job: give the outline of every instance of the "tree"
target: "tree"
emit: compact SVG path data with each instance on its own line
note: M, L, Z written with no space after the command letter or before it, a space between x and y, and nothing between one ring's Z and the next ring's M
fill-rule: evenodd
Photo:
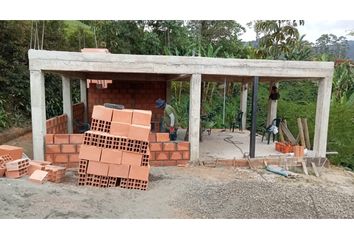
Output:
M288 54L297 42L300 37L297 26L305 24L303 20L295 21L297 20L268 20L264 21L256 21L252 24L257 35L257 39L259 39L259 46L258 55L260 58L281 59L285 59L285 54Z
M348 42L346 38L347 37L342 36L338 37L336 35L332 34L323 34L316 40L315 49L316 54L320 55L323 54L328 54L332 60L334 60L340 58L345 58L348 47Z
M224 56L225 51L226 53L237 55L243 46L239 38L241 34L245 32L245 28L235 21L229 20L223 21L188 21L187 26L193 41L197 46L196 50L195 55L202 56L201 50L207 48L211 44L215 49L222 45L223 51L217 56Z

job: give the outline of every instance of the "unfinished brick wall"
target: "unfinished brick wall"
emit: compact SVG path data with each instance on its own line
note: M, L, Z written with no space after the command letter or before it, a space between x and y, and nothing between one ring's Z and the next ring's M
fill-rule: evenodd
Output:
M102 105L105 103L110 103L121 104L125 106L125 108L134 109L151 110L153 114L151 122L152 122L151 130L155 132L158 127L158 123L164 111L155 108L155 101L159 98L166 99L166 82L140 81L113 81L111 85L110 83L107 88L100 89L96 88L96 84L90 84L88 91L88 116L92 116L93 105Z
M190 146L189 142L185 141L169 141L163 140L163 135L167 135L168 139L168 133L151 133L149 138L150 142L149 148L150 146L150 162L149 160L151 166L184 166L189 162L190 158ZM162 136L155 136L160 135Z
M68 119L66 114L63 114L46 120L46 126L48 135L49 134L65 134L67 133L67 129ZM84 103L80 102L80 103L75 104L71 107L73 107L73 116L74 120L82 122L84 122ZM73 125L73 129L74 133L78 133L78 127L79 126L74 123Z
M78 167L79 161L78 157L80 149L83 139L83 134L47 134L45 140L45 160L56 164L70 168L74 167Z
M75 122L79 122L83 123L84 121L84 103L80 102L81 103L74 104L73 107L73 121L74 119L73 129L74 133L79 133L79 125L75 124Z
M68 115L65 114L61 115L48 119L46 122L47 133L50 134L63 134L67 133L67 120L68 122L67 116Z

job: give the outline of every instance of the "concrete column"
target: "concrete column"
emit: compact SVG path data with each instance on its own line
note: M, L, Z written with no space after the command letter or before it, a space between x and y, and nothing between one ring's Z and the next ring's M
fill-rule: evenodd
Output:
M248 84L245 80L244 82L242 82L241 88L240 105L240 109L243 113L242 122L242 130L246 129L247 110L247 104L248 88Z
M32 128L33 146L33 159L40 160L45 160L44 155L44 138L46 134L46 118L45 95L45 84L44 73L41 71L30 71L30 80L31 102Z
M193 74L190 81L190 94L189 117L189 131L190 153L190 161L194 164L198 164L199 162L199 147L200 125L200 120L201 98L201 74Z
M80 79L80 100L83 104L84 102L84 121L86 124L88 120L87 113L87 80L85 79Z
M255 158L255 154L256 148L255 150L256 144L256 132L257 112L257 101L258 95L259 81L259 77L257 76L255 76L253 81L252 90L252 112L251 125L250 142L250 146L249 155L251 158Z
M167 101L170 105L171 103L171 81L167 81L166 84L166 103Z
M316 157L326 157L327 143L328 124L329 120L330 104L331 99L332 81L332 75L319 81L318 95L317 100L316 113L315 126L314 141L313 150Z
M63 113L66 114L67 114L68 120L67 127L68 125L68 133L71 134L73 133L73 118L72 103L72 99L71 88L70 79L66 77L62 76L62 83L63 101Z
M277 116L277 105L278 101L268 99L268 105L267 118L267 122L266 126L269 126L272 122ZM273 85L274 85L278 88L279 88L279 84L278 82L274 83L275 82L271 81L269 87L269 95L270 93Z

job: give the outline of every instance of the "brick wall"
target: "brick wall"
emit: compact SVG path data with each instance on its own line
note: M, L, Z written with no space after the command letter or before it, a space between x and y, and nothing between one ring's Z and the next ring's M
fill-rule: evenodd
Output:
M46 120L46 125L47 133L50 134L63 134L67 133L67 116L68 115L64 114Z
M149 161L151 166L174 166L185 165L189 162L190 158L190 146L189 142L185 141L157 141L156 133L150 133L150 159Z
M101 89L96 88L95 84L90 84L90 88L88 90L88 116L92 116L93 105L102 105L105 103L110 103L121 104L130 109L136 109L151 110L153 114L152 117L152 131L156 131L158 124L158 120L162 117L163 111L155 108L155 103L156 99L161 98L166 99L166 82L140 81L112 81L112 84L109 84L107 88Z
M74 133L79 133L79 126L74 122L77 121L78 121L82 123L84 122L84 103L80 102L81 103L74 104L73 107L73 117L75 121L74 121L73 129Z
M55 163L57 165L62 165L68 167L77 167L79 162L78 156L80 148L83 138L84 134L47 134L45 142L46 148L45 160ZM149 147L150 149L150 157L149 162L151 166L172 166L185 165L189 162L190 156L190 146L189 142L183 141L156 142L156 133L150 133L149 141L150 141Z
M60 165L71 168L74 167L78 167L79 160L78 157L80 149L83 139L83 134L47 134L45 140L45 160L57 164L55 165Z
M49 134L66 134L67 132L67 127L68 119L66 114L63 114L46 120L46 126L48 135ZM84 103L79 103L75 104L71 107L73 107L73 116L74 120L77 120L81 122L84 122ZM78 126L75 124L73 124L74 130L73 128L74 133L78 133Z

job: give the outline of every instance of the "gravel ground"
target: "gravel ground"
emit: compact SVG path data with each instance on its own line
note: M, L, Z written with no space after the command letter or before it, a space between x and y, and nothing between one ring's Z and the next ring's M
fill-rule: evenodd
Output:
M104 189L76 186L76 173L68 170L65 182L60 184L50 183L39 185L30 182L25 178L14 180L0 177L0 218L354 218L354 176L340 168L323 169L320 178L302 175L295 179L289 179L261 170L256 171L247 169L194 167L184 168L170 167L152 168L150 176L148 191L130 190L118 188Z

